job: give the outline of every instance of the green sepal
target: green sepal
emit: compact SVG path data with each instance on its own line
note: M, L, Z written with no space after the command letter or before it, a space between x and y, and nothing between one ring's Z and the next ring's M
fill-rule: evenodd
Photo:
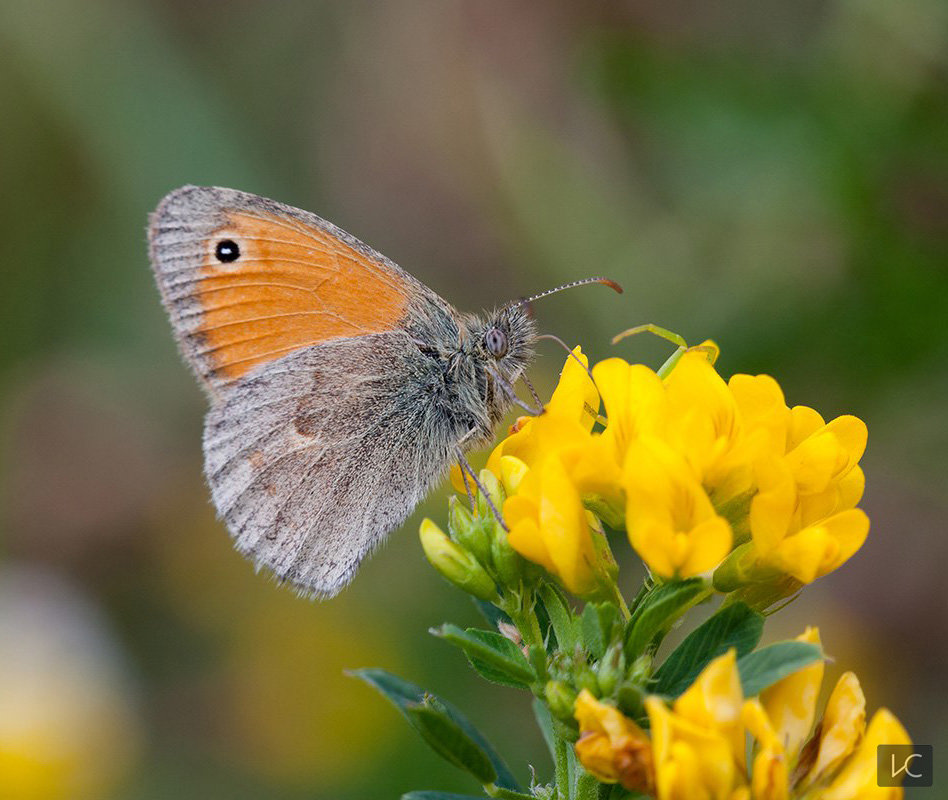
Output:
M560 680L551 680L545 684L543 694L551 714L554 718L569 722L573 721L573 714L577 693L569 684Z
M647 692L639 685L632 683L624 683L618 688L617 695L617 704L619 708L625 715L634 719L641 717L644 712L644 702Z
M679 618L690 608L697 603L708 590L706 583L700 578L692 578L680 581L669 581L653 587L638 605L626 628L625 639L625 651L630 662L647 650L654 652L661 640Z
M581 616L581 629L586 650L594 660L602 658L612 639L613 629L619 615L618 609L613 603L605 602L601 603L587 603Z
M517 688L526 688L537 679L536 673L516 644L498 633L472 628L463 630L452 624L445 624L438 628L431 628L431 633L462 649L467 656L473 668L486 679L492 682Z
M415 726L408 712L409 707L422 705L427 698L437 701L441 713L456 725L487 757L496 774L495 784L504 788L520 791L520 786L502 758L487 740L466 718L458 709L424 690L420 687L381 669L366 668L352 671L349 674L362 680L377 690L385 697Z
M686 690L709 662L734 647L739 658L755 648L763 631L764 617L742 603L733 603L723 607L685 638L682 642L668 657L655 674L655 693L674 698Z
M540 586L538 592L556 638L558 649L564 652L572 652L578 643L579 633L577 622L567 602L559 590L547 582Z
M527 659L536 674L538 681L545 682L549 676L548 672L547 655L545 649L539 645L532 645L528 648Z
M823 655L822 648L816 643L794 641L787 641L773 644L756 651L749 653L738 659L737 665L745 697L753 697L775 683L805 667L822 659Z

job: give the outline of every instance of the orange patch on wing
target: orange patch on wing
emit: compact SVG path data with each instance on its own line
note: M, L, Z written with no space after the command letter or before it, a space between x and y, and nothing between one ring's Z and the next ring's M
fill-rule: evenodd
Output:
M209 239L196 294L203 312L201 355L209 358L216 372L226 379L237 379L256 365L279 358L295 350L331 339L395 330L404 313L411 289L393 271L327 232L291 218L279 217L267 213L229 212L228 223ZM222 263L214 256L218 241L232 239L240 248L240 255L234 262Z

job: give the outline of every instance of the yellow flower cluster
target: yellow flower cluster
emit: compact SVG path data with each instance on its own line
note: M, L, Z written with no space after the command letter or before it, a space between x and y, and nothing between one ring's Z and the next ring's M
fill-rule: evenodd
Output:
M727 592L751 582L789 576L806 584L841 565L862 545L870 526L865 513L856 507L864 489L864 476L858 465L868 437L863 421L844 415L828 423L811 407L788 407L778 383L768 376L735 375L725 383L710 361L717 349L709 343L685 352L665 377L644 366L613 357L592 367L591 381L579 347L568 359L550 403L540 417L522 419L490 455L487 466L507 491L502 513L510 528L508 543L524 557L544 567L577 596L592 597L608 582L609 560L598 520L626 532L632 546L658 578L681 578L708 573L728 558L714 583ZM605 427L598 424L600 399L605 410Z
M579 762L600 780L646 791L662 800L684 800L701 797L711 800L784 800L805 795L809 800L894 800L903 796L901 787L878 787L876 779L876 753L878 744L911 744L907 732L889 710L879 709L866 726L865 699L856 676L848 672L839 679L830 696L822 719L812 734L824 667L822 660L788 676L754 698L744 699L733 649L709 663L694 682L671 706L656 695L645 699L651 738L613 706L597 701L586 691L577 698L574 714L580 726L580 738L575 747ZM818 630L810 628L798 640L819 643ZM744 741L749 733L753 743L749 764Z

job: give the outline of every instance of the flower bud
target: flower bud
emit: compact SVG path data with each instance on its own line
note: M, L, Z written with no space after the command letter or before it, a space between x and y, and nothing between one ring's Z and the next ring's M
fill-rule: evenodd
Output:
M475 519L457 498L451 497L449 501L449 528L452 538L463 548L468 551L482 564L489 564L490 550L490 525L479 518Z
M491 558L496 576L503 586L512 588L516 587L524 577L525 560L507 543L507 535L499 525L494 525L494 534L490 544Z
M445 578L467 592L482 600L491 601L498 599L494 582L474 557L449 539L447 535L430 519L425 518L420 525L419 534L423 549L428 560Z
M572 721L574 705L576 700L577 694L566 682L558 680L551 680L544 686L544 696L552 714L559 719Z
M498 479L490 470L483 469L478 476L480 482L493 505L493 510L483 492L478 494L477 501L478 513L482 519L495 519L495 509L499 513L505 499L505 493Z
M583 668L576 676L575 682L578 689L581 690L585 689L595 696L599 696L601 691L597 677L595 672L587 666Z
M629 681L635 684L641 685L645 685L651 675L653 658L648 654L641 654L632 664L628 676Z
M604 696L611 695L620 680L624 679L625 667L625 658L621 642L616 642L608 647L598 666L597 675L598 684Z

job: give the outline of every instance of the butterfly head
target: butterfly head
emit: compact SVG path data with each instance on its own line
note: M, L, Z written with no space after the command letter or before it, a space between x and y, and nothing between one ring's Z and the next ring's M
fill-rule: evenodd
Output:
M526 306L516 305L503 308L491 314L473 330L478 354L488 373L495 373L511 384L518 378L533 356L533 346L536 336L536 325Z

